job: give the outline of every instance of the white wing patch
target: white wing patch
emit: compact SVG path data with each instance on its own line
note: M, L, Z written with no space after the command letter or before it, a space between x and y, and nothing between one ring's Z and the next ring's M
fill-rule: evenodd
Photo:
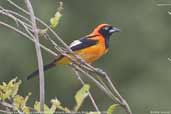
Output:
M72 47L78 45L82 43L80 40L76 40L72 42L69 47L71 48Z

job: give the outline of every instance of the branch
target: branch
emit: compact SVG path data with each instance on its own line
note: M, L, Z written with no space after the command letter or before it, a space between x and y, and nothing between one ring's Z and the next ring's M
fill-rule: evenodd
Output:
M88 91L88 95L94 107L99 114L100 114L100 111L91 93L89 92ZM82 79L78 71L74 68L72 68L76 75L78 79L79 81L80 79L80 81L83 86L85 83Z
M26 3L29 13L30 11L30 16L32 23L32 29L34 33L36 43L35 41L35 45L36 51L38 63L39 75L39 85L40 89L39 87L40 91L40 112L44 112L44 108L45 96L44 77L43 61L42 56L41 49L39 43L38 29L36 23L34 12L31 4L29 0L25 0L25 5Z
M101 73L101 76L103 74L108 82L111 88L116 96L120 101L120 104L124 107L126 112L128 113L126 114L132 114L132 112L127 102L120 94L116 88L113 84L107 73L102 71L101 72L97 71L95 72L97 73Z
M33 42L35 43L35 41L36 40L32 39L32 37L31 37L25 33L10 25L6 23L0 21L0 25L2 25L14 31L23 36L27 38ZM41 48L48 52L54 56L56 56L57 58L58 54L48 48L41 44L39 44Z
M110 98L115 102L116 100L119 105L119 100L110 92L112 91L107 91L109 90L105 88L95 77L91 75L87 72L81 68L74 64L71 64L72 68L73 67L81 73L83 74L93 81L96 85L98 87L106 94L110 97L108 98Z
M0 101L0 104L6 107L13 109L15 109L15 106L6 102L2 101ZM11 112L6 112L8 111L1 110L0 112L10 113L11 114ZM19 110L16 111L20 114L25 114Z

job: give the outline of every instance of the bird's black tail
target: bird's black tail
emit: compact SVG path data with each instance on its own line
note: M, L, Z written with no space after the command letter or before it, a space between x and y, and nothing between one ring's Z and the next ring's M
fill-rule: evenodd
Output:
M43 66L44 70L45 71L55 66L55 64L56 66L55 61L52 62ZM27 75L27 80L28 80L34 77L38 76L39 72L39 70L36 70L33 72L28 76Z

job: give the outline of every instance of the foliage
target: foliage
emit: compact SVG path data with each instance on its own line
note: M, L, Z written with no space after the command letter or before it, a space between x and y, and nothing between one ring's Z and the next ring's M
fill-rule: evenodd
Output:
M57 27L62 16L61 11L62 9L63 11L63 2L60 2L59 5L58 9L54 16L54 18L53 16L50 20L50 24L52 25L49 25L53 28Z
M109 107L107 110L107 114L113 114L113 113L116 109L118 105L119 104L114 104L110 106Z
M40 102L36 101L35 102L33 108L32 107L27 105L27 102L29 98L31 95L31 93L28 93L28 95L24 97L18 94L18 91L22 81L21 80L17 80L17 78L15 78L8 82L9 83L3 82L0 86L0 107L10 108L7 110L10 110L12 112L20 112L25 114L29 114L31 112L40 112ZM90 85L86 84L84 86L77 91L74 97L76 102L76 105L74 106L74 110L68 108L64 106L62 106L62 103L56 98L51 100L51 106L44 104L45 113L52 114L56 112L57 111L66 112L64 113L78 112L78 111L82 105L84 101L87 97L90 89ZM107 111L107 114L112 114L116 108L117 104L114 104L109 107ZM90 112L86 114L98 114L98 112ZM4 103L9 105L8 106L4 105ZM12 107L7 107L10 105Z
M30 110L28 106L26 105L29 97L32 94L30 93L29 92L28 96L24 97L20 95L17 94L22 81L21 80L17 81L17 78L15 78L10 81L8 82L10 83L3 82L1 86L0 84L0 100L3 102L8 102L8 101L12 102L11 105L14 108L11 110L17 111L19 110L27 114L28 112L29 114Z
M75 96L76 105L75 110L75 111L79 111L78 110L84 101L84 100L88 95L90 87L88 84L86 84L78 91L77 92Z
M59 11L57 12L56 12L55 16L50 19L51 27L53 28L57 27L58 24L60 19L62 16L62 15Z
M9 99L12 97L13 97L17 94L19 86L20 86L21 82L21 80L20 80L17 82L16 83L17 78L16 78L12 80L8 83L8 84L4 82L3 82L1 86L0 84L0 100L4 100Z

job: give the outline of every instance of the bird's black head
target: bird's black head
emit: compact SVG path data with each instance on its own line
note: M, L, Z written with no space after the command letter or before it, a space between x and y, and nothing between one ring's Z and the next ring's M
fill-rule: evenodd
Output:
M116 28L117 27L113 27L110 25L106 25L102 26L99 30L99 32L104 38L108 39L114 32L120 32L120 29Z
M97 33L103 36L105 40L105 45L107 49L109 46L109 39L112 34L116 32L120 32L120 29L119 29L115 27L110 26L112 25L106 24L101 24L97 26L93 32L96 33Z

